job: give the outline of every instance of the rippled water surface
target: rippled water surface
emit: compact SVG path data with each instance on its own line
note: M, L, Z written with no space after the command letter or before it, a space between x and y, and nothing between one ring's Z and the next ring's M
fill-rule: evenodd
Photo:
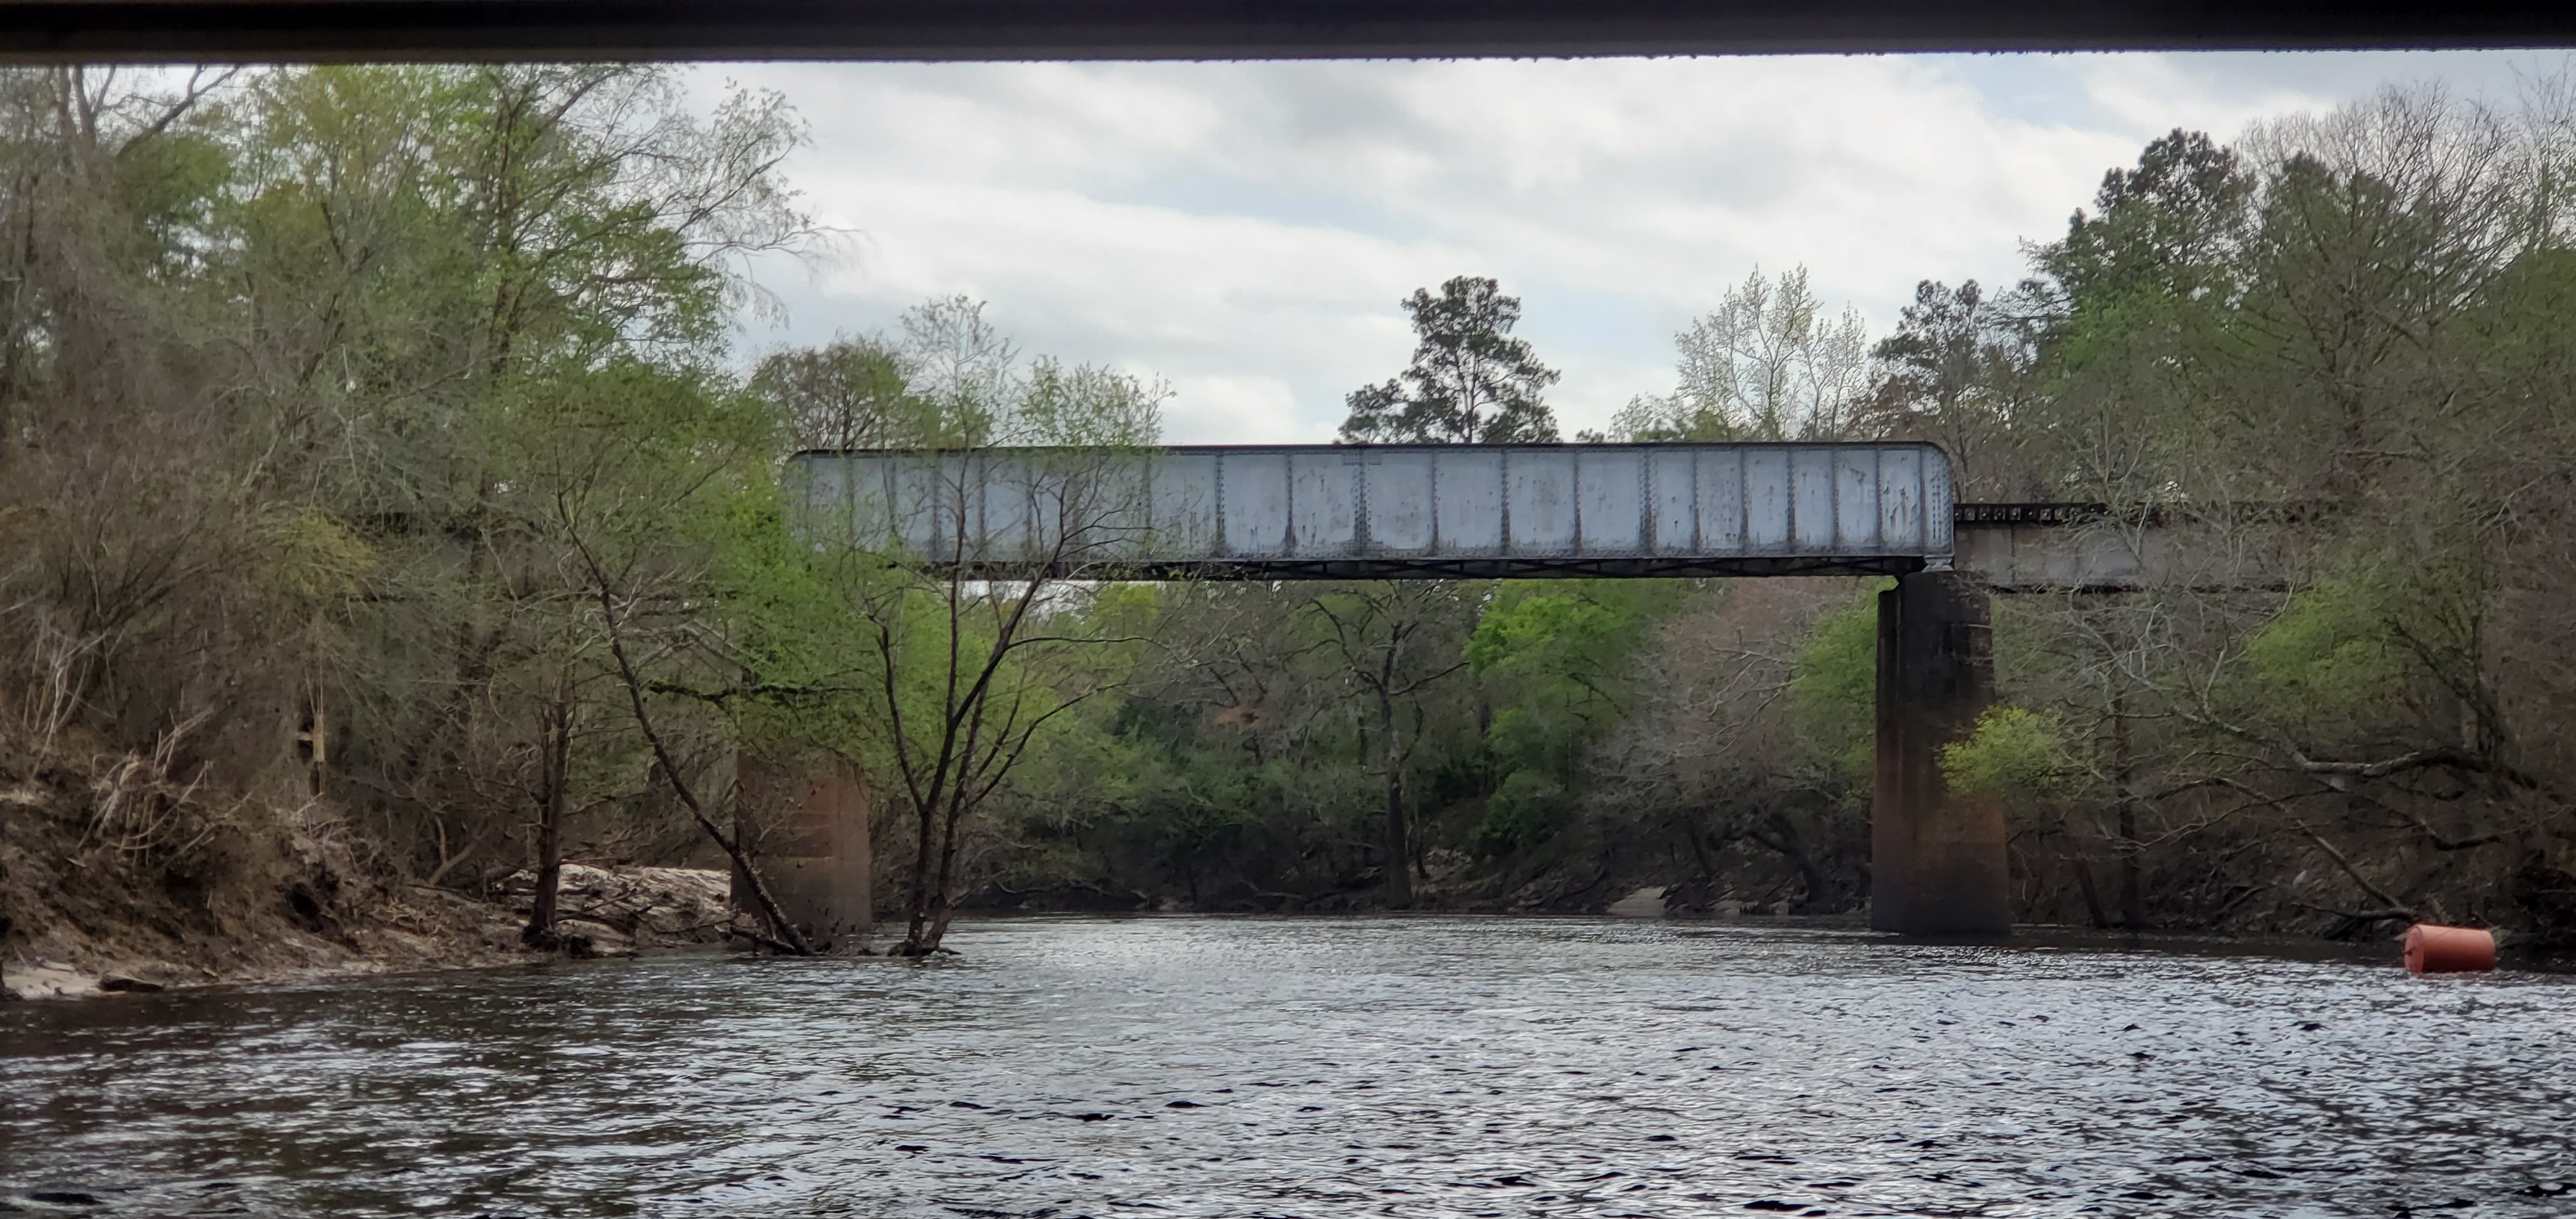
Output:
M1337 921L1186 919L1018 921L962 928L963 957L930 965L695 956L0 1008L0 1209L130 1214L919 1216L1628 1215L2576 1215L2576 977L2414 978L2382 962L2120 950L2114 943L1941 948L1800 928L1411 918Z

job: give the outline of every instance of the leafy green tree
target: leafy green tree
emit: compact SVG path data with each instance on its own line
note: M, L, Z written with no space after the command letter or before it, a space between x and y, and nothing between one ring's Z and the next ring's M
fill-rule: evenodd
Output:
M244 824L246 858L293 833L344 843L338 809L366 828L363 853L446 883L488 876L497 843L519 838L540 878L530 940L553 937L552 879L575 827L588 820L595 842L635 839L590 813L652 807L637 726L622 712L584 547L608 560L618 526L712 547L695 510L645 511L635 486L762 500L770 436L721 371L732 319L757 304L745 258L802 242L808 228L773 171L802 131L775 96L735 93L700 113L668 69L592 65L290 68L160 78L49 69L0 77L10 223L25 235L0 391L0 519L41 497L56 535L99 539L65 574L142 594L69 634L75 656L124 654L131 676L96 666L73 674L84 716L118 736L108 708L225 727L210 755L242 761L201 778L277 804L277 825ZM276 722L295 725L294 789L272 786ZM753 472L716 479L698 461L750 452ZM566 509L611 498L625 505L609 521ZM141 585L113 569L153 554ZM0 602L52 618L12 588Z
M1680 602L1681 585L1666 581L1586 580L1507 582L1497 585L1463 650L1493 708L1483 742L1500 777L1477 834L1482 850L1528 845L1546 837L1556 827L1533 819L1570 813L1574 804L1568 793L1584 785L1586 761L1603 736L1629 716L1635 652L1647 642L1651 629Z
M674 76L659 68L587 66L296 70L260 76L243 102L252 186L239 200L243 289L254 321L277 337L260 348L292 473L317 478L325 510L369 525L359 534L388 558L384 584L404 591L358 627L387 640L438 641L407 659L401 685L343 691L385 751L359 749L351 760L381 766L390 790L442 817L476 781L458 769L529 767L538 885L531 939L544 942L564 819L572 808L569 725L599 722L586 696L609 660L596 623L566 618L593 593L572 555L587 523L564 520L562 495L603 478L583 450L607 442L636 458L692 431L691 412L721 418L724 389L708 386L732 312L751 299L742 258L799 242L807 227L772 174L802 133L774 96L734 94L705 121L686 113ZM635 724L622 733L591 732L601 749L631 750ZM527 691L527 698L494 703L491 691ZM520 683L521 669L554 676Z
M1873 766L1877 639L1877 595L1874 587L1818 619L1798 651L1789 690L1804 733L1819 755L1847 788L1866 788Z
M2094 212L2076 211L2062 240L2039 250L2035 261L2077 312L2114 306L2138 295L2167 299L2226 298L2232 293L2235 255L2248 235L2258 184L2238 154L2201 133L2178 129L2149 143L2133 168L2108 170L2095 197Z
M788 423L790 445L799 450L844 450L885 447L895 442L894 429L917 413L903 400L910 391L911 372L901 351L885 340L864 338L840 338L820 348L776 352L764 358L754 371L749 387Z
M1418 338L1411 365L1395 379L1353 392L1348 399L1349 413L1339 437L1348 443L1541 443L1559 440L1557 424L1542 395L1562 374L1542 364L1527 341L1509 335L1521 316L1521 300L1500 294L1498 282L1490 278L1459 276L1443 283L1439 297L1420 289L1403 303Z
M1878 370L1863 421L1864 430L1935 441L1951 456L1956 492L1964 498L1996 500L2045 499L2048 494L2017 459L2016 412L2036 394L2037 328L2044 320L2044 305L2027 289L1997 298L1971 278L1955 287L1931 281L1920 282L1895 331L1870 350Z
M691 598L726 589L722 578L741 567L740 551L762 549L775 522L777 417L748 395L679 370L624 364L555 380L529 427L527 462L504 494L503 506L559 556L533 587L550 595L530 598L555 621L555 636L528 650L543 683L535 693L541 754L535 904L526 938L550 944L565 822L577 808L570 767L587 759L591 808L639 798L662 786L733 865L765 930L751 937L800 955L815 947L773 897L740 817L720 819L723 793L704 786L705 759L691 757L672 726L697 708L668 695L730 668L733 658L707 649L701 637L724 626L718 615L688 609ZM572 751L582 734L604 738L584 760Z

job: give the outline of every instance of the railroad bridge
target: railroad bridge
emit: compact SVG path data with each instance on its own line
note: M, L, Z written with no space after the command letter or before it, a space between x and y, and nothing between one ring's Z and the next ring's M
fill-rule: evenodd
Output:
M1144 511L1049 558L1080 577L1750 576L1841 573L1895 576L1881 600L1873 922L1894 931L2004 931L2000 816L1942 788L1933 760L1990 698L1989 593L2122 590L2150 583L2239 588L2280 584L2263 559L2146 522L2112 522L2072 505L1950 505L1948 465L1928 446L1870 445L1403 449L1183 449L1128 457ZM2576 37L2576 7L2488 3L2345 6L2281 3L2192 6L1985 0L1947 5L1831 0L1792 6L1639 0L1461 5L1438 0L1291 0L1218 6L1190 0L959 0L938 4L806 0L545 2L538 0L58 0L0 5L0 56L18 62L466 58L503 60L800 58L922 60L1292 58L2563 45ZM1040 514L1014 526L1006 476L1062 462L989 450L968 455L804 454L816 493L845 495L846 521L902 542L949 542L948 563L1027 563L999 539L1051 527ZM865 866L827 857L807 872L821 903L845 914L854 900L832 877L858 876L857 919L865 919ZM945 484L957 527L941 535L929 505L903 488ZM1197 500L1159 498L1203 472ZM1045 511L1041 478L1026 511Z
M1969 734L1992 700L1991 594L2123 590L2165 581L2201 557L2177 531L2077 504L1955 504L1951 464L1940 448L1920 442L1184 447L1119 451L1056 449L810 452L796 458L810 541L899 555L908 562L990 578L1291 580L1844 575L1894 577L1879 598L1871 926L1914 935L2001 935L2010 931L2005 816L1995 799L1949 788L1939 764L1941 748ZM2279 582L2251 559L2222 557L2217 570L2191 578L2236 587ZM831 892L797 884L798 904L835 905ZM816 859L810 874L849 873Z

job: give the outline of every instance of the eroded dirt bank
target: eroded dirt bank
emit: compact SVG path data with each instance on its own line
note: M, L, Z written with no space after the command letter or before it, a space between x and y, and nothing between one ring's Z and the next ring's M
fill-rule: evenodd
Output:
M486 966L544 959L521 942L533 880L522 872L483 892L462 892L410 882L354 849L355 836L325 807L208 809L188 794L102 791L100 777L52 773L0 786L0 999L32 999L432 968ZM695 868L604 868L567 864L562 880L564 953L612 955L720 941L727 918L727 876Z
M360 910L313 918L288 904L281 918L248 920L241 938L218 941L110 916L83 924L61 921L15 945L0 966L0 990L9 999L78 998L110 993L443 968L472 968L536 961L558 956L616 956L720 942L726 917L726 875L715 870L678 868L607 869L575 864L564 869L560 950L534 951L521 942L531 878L522 872L490 899L417 885L401 885Z

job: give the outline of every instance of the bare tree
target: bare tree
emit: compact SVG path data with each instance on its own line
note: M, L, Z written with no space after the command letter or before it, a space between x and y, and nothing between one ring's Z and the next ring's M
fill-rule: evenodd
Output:
M890 435L923 451L915 457L931 490L891 535L853 536L845 505L808 525L843 548L829 564L875 655L875 710L881 716L884 768L898 780L913 839L902 956L938 952L953 916L979 810L997 795L1049 723L1115 685L1115 676L1071 661L1123 637L1092 632L1079 612L1089 582L1115 575L1144 535L1138 474L1158 427L1162 387L1107 370L1035 360L1024 365L975 304L961 298L933 302L906 315L901 346L912 379L904 399L913 412ZM1019 521L989 521L984 508L997 502L1024 506Z
M1671 394L1636 398L1614 418L1613 433L1623 439L1763 440L1828 439L1846 434L1868 389L1869 347L1865 326L1855 309L1828 318L1809 286L1807 269L1803 265L1767 281L1758 268L1675 340L1680 356L1678 385Z
M1328 627L1331 644L1350 682L1370 699L1375 709L1375 751L1384 782L1383 885L1388 903L1400 907L1411 903L1414 857L1409 839L1404 776L1413 748L1423 733L1421 693L1468 666L1456 651L1461 617L1472 617L1472 607L1459 584L1448 581L1384 581L1323 593L1311 602L1312 610Z

